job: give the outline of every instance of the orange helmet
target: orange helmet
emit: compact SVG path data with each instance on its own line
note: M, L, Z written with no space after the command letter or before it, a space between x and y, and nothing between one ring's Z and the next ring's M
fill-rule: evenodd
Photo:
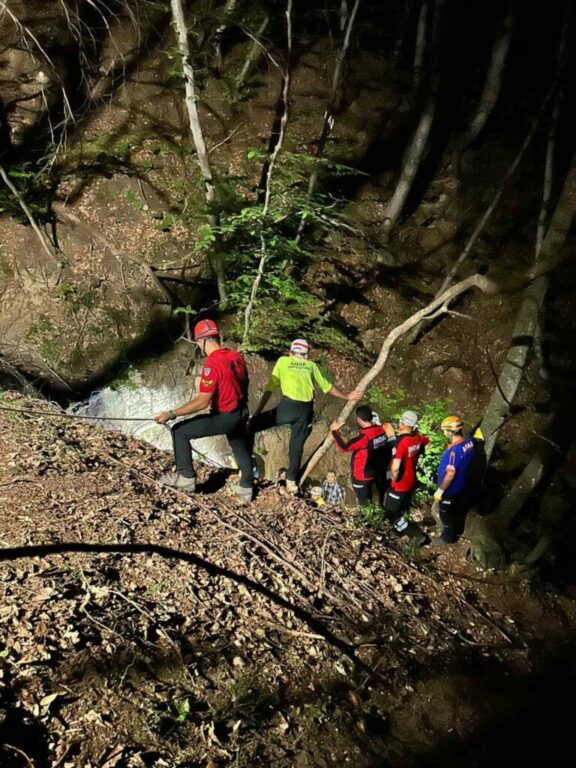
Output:
M461 419L457 416L452 415L444 418L441 423L441 429L452 432L457 432L463 428L463 424Z

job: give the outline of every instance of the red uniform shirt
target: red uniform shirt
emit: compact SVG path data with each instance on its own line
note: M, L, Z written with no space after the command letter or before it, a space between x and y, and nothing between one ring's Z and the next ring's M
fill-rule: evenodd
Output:
M426 447L430 442L429 438L418 433L402 434L397 436L395 449L393 459L397 459L401 460L398 479L391 482L391 489L398 492L408 492L413 491L417 483L416 472L416 467L419 457Z
M344 440L339 431L333 431L332 436L338 450L343 453L352 452L351 468L353 480L370 481L386 472L384 464L384 450L389 439L381 425L375 425L361 429L360 434L348 441Z
M247 397L248 385L248 375L245 360L239 352L223 348L219 348L207 356L202 370L199 393L212 393L211 408L212 413L229 413L245 405Z

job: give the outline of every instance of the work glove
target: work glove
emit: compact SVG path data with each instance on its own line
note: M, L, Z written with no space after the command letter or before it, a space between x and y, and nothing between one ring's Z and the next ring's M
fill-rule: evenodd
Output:
M434 494L433 498L435 502L440 502L442 499L444 494L444 490L440 488L437 488Z

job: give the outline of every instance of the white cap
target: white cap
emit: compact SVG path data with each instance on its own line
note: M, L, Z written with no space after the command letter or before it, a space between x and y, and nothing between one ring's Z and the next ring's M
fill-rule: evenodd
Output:
M290 352L294 352L294 353L303 355L307 355L309 351L309 345L307 341L303 339L295 339L291 344L290 348Z
M400 418L400 422L409 427L414 428L418 425L418 415L413 411L407 411L402 414Z

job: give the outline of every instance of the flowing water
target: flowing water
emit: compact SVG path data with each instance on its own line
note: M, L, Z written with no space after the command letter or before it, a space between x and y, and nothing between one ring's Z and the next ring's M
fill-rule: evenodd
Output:
M98 421L101 425L151 444L161 450L172 451L172 439L169 427L155 423L152 419L155 414L177 407L190 400L193 395L189 379L169 376L170 381L150 383L150 371L132 368L127 379L92 393L88 399L74 404L68 409L69 413L112 419L143 417L143 421ZM194 440L193 447L195 458L215 466L234 467L233 460L226 438L221 435ZM160 364L158 370L163 369Z

